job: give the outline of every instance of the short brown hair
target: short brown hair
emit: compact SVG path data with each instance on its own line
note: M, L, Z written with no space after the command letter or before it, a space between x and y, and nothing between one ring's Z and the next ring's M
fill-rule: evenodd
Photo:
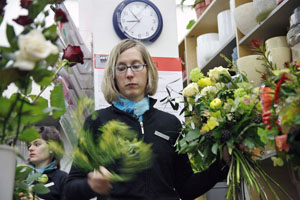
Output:
M116 85L115 77L115 68L117 64L118 59L121 53L122 53L128 49L135 47L139 50L143 58L143 60L147 66L146 68L148 72L147 79L147 83L145 91L145 95L153 95L156 93L158 81L158 73L156 68L149 53L144 44L136 40L128 39L122 41L113 48L109 56L108 63L107 61L104 77L102 81L102 91L106 100L110 104L119 99L120 93Z

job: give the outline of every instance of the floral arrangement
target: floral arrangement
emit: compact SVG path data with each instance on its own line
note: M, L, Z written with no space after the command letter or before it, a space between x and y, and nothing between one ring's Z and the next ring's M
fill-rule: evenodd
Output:
M65 113L65 105L62 85L56 82L57 75L60 70L65 67L70 67L77 63L83 63L83 54L78 46L73 46L69 45L64 51L62 59L59 58L59 48L57 42L57 24L55 23L46 27L45 18L49 16L49 12L45 7L63 2L63 0L20 0L21 8L27 11L28 15L22 15L12 21L23 27L23 31L19 34L15 34L14 25L6 24L6 37L10 46L0 46L0 110L0 144L6 143L7 139L13 138L13 146L18 139L25 141L31 141L39 137L37 131L30 127L38 122L45 119L50 116L57 118ZM54 21L59 22L68 22L66 15L61 9L54 9L55 13ZM0 26L5 13L6 0L0 0ZM4 94L10 84L14 84L19 90L10 96ZM51 92L49 103L47 99L41 97L41 95L49 86L54 87ZM36 95L31 94L33 81L40 86L40 93Z
M300 171L300 61L295 60L291 62L286 62L283 69L277 69L277 66L273 64L269 57L269 52L267 52L264 44L259 40L253 40L252 45L258 53L262 54L264 58L266 68L266 72L262 74L262 81L263 85L260 90L261 90L260 98L262 106L263 120L266 126L265 130L262 131L264 140L267 142L271 143L275 141L275 146L278 153L278 157L272 157L274 165L282 166L284 163L282 159L285 156L295 170ZM274 137L267 137L271 135Z
M86 172L90 172L95 170L99 170L99 166L103 166L108 169L111 174L110 181L117 182L127 181L133 178L137 173L149 168L152 163L152 155L151 144L147 144L139 140L138 142L136 133L131 130L126 124L118 121L111 121L99 128L102 133L97 139L90 131L82 129L85 118L83 114L89 115L92 110L93 101L87 98L84 98L78 101L78 108L74 110L71 115L73 119L72 124L73 129L77 135L78 139L78 144L72 155L73 164ZM94 112L91 119L96 119L98 113Z
M276 199L279 199L269 182L275 183L275 185L282 189L267 173L265 173L258 163L261 150L264 149L265 143L261 138L259 130L265 127L264 123L262 122L261 109L259 101L259 89L252 86L243 74L238 74L234 76L229 75L230 69L221 67L212 68L208 73L208 76L204 76L199 69L193 69L190 74L191 82L183 91L183 95L186 99L186 105L184 109L186 120L183 125L182 133L177 142L177 149L179 153L188 153L192 160L192 164L198 168L204 169L217 159L221 159L226 146L231 157L227 179L228 190L226 194L226 199L239 199L241 183L243 181L248 186L255 190L261 198L269 199L268 198L261 184L258 180L258 176L268 186ZM283 191L289 198L287 193Z

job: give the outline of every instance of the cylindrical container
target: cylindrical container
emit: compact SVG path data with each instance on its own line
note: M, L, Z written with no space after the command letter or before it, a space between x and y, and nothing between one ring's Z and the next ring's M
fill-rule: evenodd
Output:
M233 34L235 34L232 24L232 16L230 10L226 10L221 12L217 15L218 28L219 36L219 40L221 44L225 43Z
M275 66L276 64L277 69L283 69L284 67L284 63L286 62L290 62L291 60L291 52L290 48L286 47L279 47L275 48L272 48L268 50L270 53L269 58L272 62Z
M250 55L248 56L242 57L237 60L237 67L240 73L244 73L247 77L249 81L253 82L254 87L255 86L259 86L261 83L261 75L259 72L263 73L266 72L266 69L264 65L263 66L264 62L258 58L263 58L259 55Z
M246 3L239 6L234 9L234 17L236 25L242 34L247 35L257 24L257 22L254 15L253 4L253 2L248 2L250 3Z
M266 50L268 51L269 49L281 47L288 47L287 38L286 36L276 36L278 37L273 37L266 40L265 45L266 43Z
M276 0L253 0L253 6L254 12L257 22L259 22L263 21L276 6L277 5Z

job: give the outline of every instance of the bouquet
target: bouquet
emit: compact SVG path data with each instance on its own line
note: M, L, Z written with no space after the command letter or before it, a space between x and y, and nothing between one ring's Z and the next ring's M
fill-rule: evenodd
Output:
M103 166L109 170L111 174L110 179L114 182L127 181L133 178L137 173L149 168L152 163L152 155L151 144L147 144L141 141L138 141L136 133L131 130L126 124L118 121L111 121L99 128L102 133L97 139L90 131L83 130L83 113L87 112L87 109L92 102L92 101L86 98L78 102L78 108L74 110L72 116L74 119L73 126L78 134L79 139L78 144L74 151L72 156L74 165L82 169L83 171L88 172L99 169L99 166ZM94 114L93 117L97 117Z
M272 140L270 142L275 141L275 146L278 153L278 157L272 157L274 165L282 166L283 162L282 158L285 156L295 170L300 172L300 61L295 60L291 62L286 62L283 69L277 69L277 66L273 64L269 57L269 52L266 51L263 43L259 40L253 40L252 45L256 48L257 52L262 54L264 58L266 69L265 73L262 74L262 79L263 85L261 88L260 100L262 105L263 121L265 123L266 127L264 131L265 135L273 135L273 137L264 137Z
M181 136L177 141L177 149L179 153L188 153L193 161L194 165L200 165L200 169L208 166L217 159L222 159L223 149L227 145L231 158L227 180L228 190L226 194L226 199L239 199L239 193L242 181L256 191L260 197L268 198L259 181L258 176L270 188L275 198L280 199L268 182L271 181L281 188L271 177L266 174L256 161L261 157L260 152L264 147L265 143L259 135L259 128L264 128L264 123L262 123L261 109L259 101L259 92L258 88L253 88L252 84L248 82L247 78L242 74L231 76L228 68L224 68L220 66L213 69L208 72L208 76L204 76L199 69L192 69L190 76L192 81L183 91L183 95L186 99L185 113L186 119Z

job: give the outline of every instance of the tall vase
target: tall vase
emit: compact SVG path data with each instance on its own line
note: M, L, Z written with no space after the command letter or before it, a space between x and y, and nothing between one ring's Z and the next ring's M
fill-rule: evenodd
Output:
M11 200L13 199L14 179L15 175L16 159L16 154L17 156L15 149L6 145L0 145L0 163L1 161L0 168L0 199L7 200Z

